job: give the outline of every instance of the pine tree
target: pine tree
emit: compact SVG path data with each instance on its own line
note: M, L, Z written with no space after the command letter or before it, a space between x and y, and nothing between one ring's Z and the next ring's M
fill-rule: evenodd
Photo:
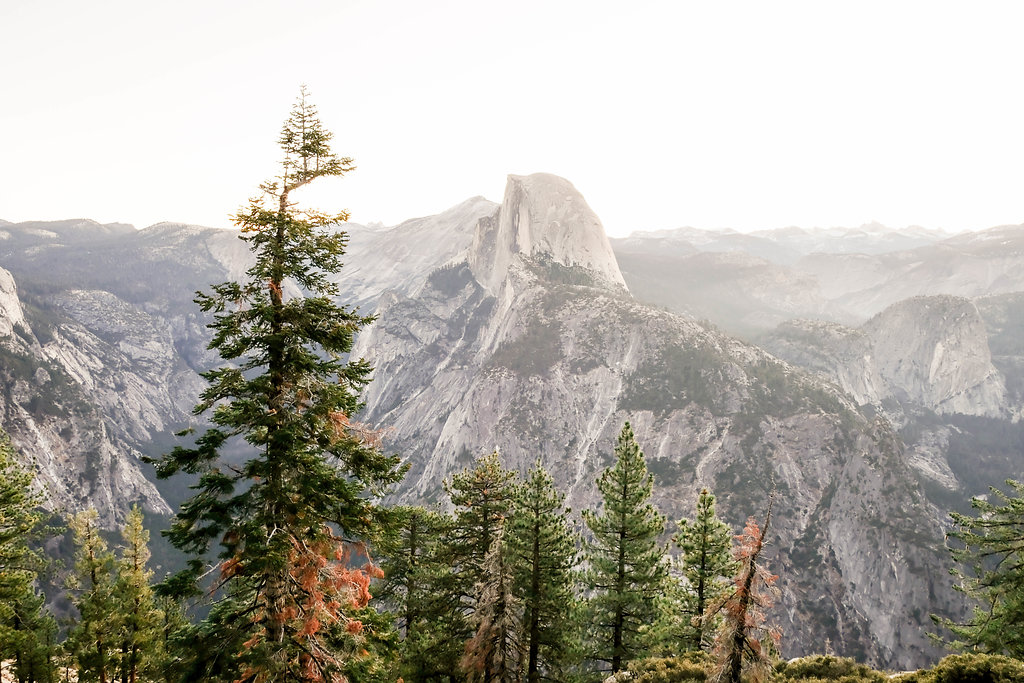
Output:
M513 570L504 541L504 529L499 525L483 564L481 581L475 587L475 610L470 620L475 628L474 635L466 644L462 667L468 674L467 683L520 683L523 657L521 606L513 591Z
M963 568L952 571L958 582L953 587L977 601L971 620L962 624L943 619L939 621L953 632L957 639L951 644L958 649L972 649L1024 659L1024 483L1008 479L1006 484L1013 493L1008 493L994 487L990 489L997 502L974 498L971 503L978 516L950 513L958 528L947 535L963 545L951 551L952 556Z
M185 605L182 601L168 595L163 595L154 591L154 600L157 611L161 618L157 635L159 641L155 649L158 655L155 679L161 680L165 683L173 683L181 679L182 662L184 658L181 650L195 646L188 638L192 631L192 625L186 614Z
M664 532L665 520L649 502L653 487L653 481L628 421L619 435L615 451L616 463L602 473L597 483L604 505L602 512L583 511L583 519L595 538L587 547L588 570L586 583L593 594L589 601L592 641L590 645L590 658L608 664L612 673L620 671L630 660L643 656L654 649L657 633L653 626L660 618L660 599L667 586L667 562L665 548L658 543L658 537Z
M122 530L123 546L114 589L117 610L121 618L118 636L119 654L119 669L121 683L136 683L141 673L147 680L155 676L162 656L164 616L158 608L150 585L153 573L147 566L150 555L148 547L149 533L143 526L143 514L138 506L134 505Z
M463 597L472 598L474 587L485 578L483 567L484 561L511 509L514 495L513 481L516 476L515 472L503 468L500 463L499 453L495 452L477 458L473 467L454 475L451 482L444 483L452 502L456 506L454 523L449 536L447 546L451 555L448 560L456 569L456 574L460 581Z
M45 596L37 589L23 595L14 605L14 618L11 631L7 634L11 639L3 641L8 649L2 656L11 659L13 672L18 683L52 683L57 680L57 670L55 660L58 651L57 638L58 630L56 621L52 615L44 609Z
M65 645L77 664L79 681L97 681L104 683L114 680L118 657L117 644L120 621L114 593L114 577L115 557L109 550L97 524L98 514L94 508L73 516L70 523L77 548L73 573L69 578L68 586L73 590L72 603L78 612L78 617L69 632Z
M575 654L578 631L574 618L577 553L576 536L568 524L568 509L563 507L564 496L555 490L553 481L538 459L523 485L517 487L512 513L507 524L507 542L515 577L515 594L524 608L523 628L526 657L525 681L535 683L544 678L554 680L553 674L571 664Z
M394 613L404 638L400 646L401 676L406 683L422 683L439 678L457 670L463 651L462 642L452 634L469 633L469 626L464 616L459 592L455 588L455 578L444 547L454 520L440 512L416 506L396 510L399 517L397 533L387 539L387 544L382 549L381 569L385 574L374 594Z
M37 579L45 564L44 558L30 547L30 542L39 538L43 516L39 509L40 497L32 491L32 475L17 463L15 452L6 435L0 431L0 660L13 659L15 673L20 680L49 680L52 676L52 659L56 629L54 619L43 610L43 598L36 590Z
M369 579L377 572L367 546L387 523L387 513L374 501L402 476L398 458L382 454L377 434L351 419L360 407L358 391L369 381L370 366L363 360L345 359L358 329L371 320L334 303L339 290L330 277L340 269L347 237L335 227L349 216L297 209L293 193L319 178L342 175L354 168L351 159L338 157L330 151L331 134L324 129L303 88L278 140L284 155L280 177L261 186L262 193L233 219L255 258L244 283L226 282L196 296L201 310L213 314L211 346L226 364L203 375L211 385L203 392L195 413L209 412L213 425L190 447L178 447L160 461L158 475L165 478L180 471L198 475L197 493L182 505L169 536L177 547L195 556L187 573L171 579L174 586L187 586L204 573L200 558L217 542L220 546L215 608L211 611L214 658L202 675L242 681L298 680L343 681L345 661L363 650L354 644L340 653L324 646L333 630L357 639L364 625L352 614L367 604ZM221 448L240 437L249 445L249 457L238 466L220 460Z
M715 496L705 488L698 495L694 521L684 519L679 521L679 531L673 539L681 550L681 554L676 564L681 573L683 581L679 618L675 619L676 625L672 638L685 650L709 649L715 628L705 615L707 609L728 591L731 578L739 568L731 554L732 532L715 514Z
M767 625L766 611L773 603L779 591L774 585L778 577L769 573L761 561L761 556L765 543L764 538L771 521L772 501L770 497L764 524L760 527L753 517L749 518L734 550L734 556L740 567L731 591L710 608L711 612L721 611L723 619L715 641L715 651L718 663L713 676L713 680L740 683L742 674L746 674L745 680L755 683L767 680L771 672L771 651L777 650L780 633L776 628Z

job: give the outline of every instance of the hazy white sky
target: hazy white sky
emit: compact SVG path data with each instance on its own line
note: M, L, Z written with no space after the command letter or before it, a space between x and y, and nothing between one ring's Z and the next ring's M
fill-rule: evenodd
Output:
M507 173L555 172L576 184L612 234L683 226L756 228L857 225L874 219L896 228L912 224L956 230L1024 222L1024 2L807 2L532 0L278 1L0 0L0 218L13 221L83 217L145 226L165 219L227 228L229 216L275 171L277 135L302 82L307 84L340 153L354 157L359 169L304 198L319 209L351 209L354 222L395 222L440 211L477 194L500 202Z

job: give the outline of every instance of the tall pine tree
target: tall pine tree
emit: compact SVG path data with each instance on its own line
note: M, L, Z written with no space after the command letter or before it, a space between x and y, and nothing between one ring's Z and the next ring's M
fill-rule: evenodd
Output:
M343 681L347 655L327 646L332 631L358 636L363 624L352 613L366 605L372 565L356 566L368 558L366 545L386 522L386 514L374 500L402 476L397 457L384 456L374 433L351 420L360 407L359 391L369 380L370 366L363 360L347 359L356 331L370 320L333 302L339 291L331 278L341 267L347 237L335 226L349 216L299 209L293 200L297 190L321 178L343 175L353 168L352 160L331 153L330 138L303 89L278 139L283 155L280 177L261 186L262 193L233 219L255 258L244 282L226 282L196 296L200 309L213 314L211 349L218 352L226 365L203 374L209 383L195 413L208 413L213 424L191 447L177 447L159 463L158 476L167 477L182 471L200 476L194 496L183 504L169 535L175 546L195 556L187 573L172 581L180 587L204 574L201 559L216 542L220 545L213 627L207 631L232 652L203 674L243 681L302 680ZM223 447L239 437L249 444L249 457L239 465L220 460Z
M661 619L660 609L667 582L667 561L665 549L657 540L665 528L665 520L648 501L652 493L653 481L628 421L620 432L615 450L616 463L602 473L597 482L603 501L601 512L583 511L583 519L595 538L587 547L587 585L592 593L589 603L591 635L589 654L592 659L605 663L612 673L620 671L628 662L653 650L657 639L657 629L652 626Z
M121 683L136 683L141 676L144 680L153 680L158 672L163 649L162 631L164 623L164 614L158 609L151 585L153 573L148 567L150 552L148 548L149 532L143 527L143 515L139 506L133 506L122 532L123 546L117 569L117 576L114 586L115 607L120 616L117 644L120 649L118 670Z
M710 647L716 629L713 620L706 615L707 609L728 591L731 578L739 567L731 555L732 533L728 526L717 517L715 511L715 496L705 488L698 495L694 520L679 520L679 530L674 539L681 552L676 564L683 580L680 592L679 613L674 619L673 638L681 650L704 650Z
M569 510L563 507L564 496L555 490L553 480L538 459L524 483L517 487L512 513L507 525L507 543L514 568L515 592L523 608L523 636L526 659L524 678L529 683L536 683L542 679L557 680L557 674L573 663L577 648L578 634L575 604L577 549L576 536L569 525L567 515Z
M435 510L415 506L396 509L398 520L396 533L390 535L382 549L381 568L385 575L373 592L394 615L403 636L400 648L402 679L408 683L422 683L441 680L459 668L459 661L463 653L463 642L453 635L469 632L454 574L445 546L452 527L452 518Z
M69 578L69 587L72 591L72 602L79 616L70 630L64 645L77 663L79 681L96 681L106 683L113 680L117 669L120 616L115 598L114 583L115 558L99 530L95 508L81 512L73 517L70 524L77 548L73 573Z
M456 571L463 597L472 599L475 586L482 581L486 575L483 568L484 562L511 509L514 496L513 482L517 473L502 468L499 455L496 451L475 460L474 466L454 475L445 485L455 509L455 518L447 543L450 554L449 561Z
M32 475L17 462L14 449L6 435L0 430L0 660L11 660L19 680L49 680L53 674L52 659L56 629L55 621L43 608L43 597L36 590L37 577L46 564L41 554L31 548L30 542L39 538L43 514L39 511L40 498L32 489Z

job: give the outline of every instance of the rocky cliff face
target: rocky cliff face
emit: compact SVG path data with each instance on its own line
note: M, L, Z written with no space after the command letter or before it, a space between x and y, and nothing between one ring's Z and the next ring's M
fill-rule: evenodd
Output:
M616 263L609 241L599 220L582 197L567 180L548 174L535 174L528 176L509 176L501 211L496 214L497 220L479 223L468 258L470 267L475 277L489 292L494 293L504 284L508 270L517 256L576 270L600 285L625 290L625 283Z
M186 385L185 391L195 390L191 371L184 378L179 367L169 360L173 347L168 336L155 334L150 320L103 317L95 332L68 319L36 333L30 317L24 314L10 272L0 271L4 294L0 310L0 319L14 322L10 333L0 336L0 382L5 389L0 396L0 415L13 443L39 475L37 479L50 509L71 513L88 506L96 507L105 525L118 524L130 503L141 502L148 511L168 514L172 511L139 467L140 446L167 430L170 419L181 425L184 412L169 399L177 385ZM90 297L107 298L107 293L68 292L76 307L88 309ZM118 340L96 334L116 324Z
M614 439L624 420L631 420L657 480L656 501L672 519L690 514L699 487L708 486L721 496L723 514L738 529L747 515L762 513L772 481L778 491L779 514L771 562L783 586L787 655L820 650L825 636L844 651L890 666L912 666L930 651L918 615L955 607L944 571L939 515L922 499L901 443L884 423L865 420L839 392L752 347L684 318L640 304L627 295L610 256L604 256L587 220L580 226L580 243L594 247L575 255L570 212L546 221L539 220L537 206L584 206L581 199L565 197L565 184L534 175L529 184L513 176L501 208L480 220L466 260L433 270L418 286L416 297L394 292L381 300L378 321L358 339L356 352L376 365L376 376L366 392L366 419L391 428L393 448L407 456L412 468L399 496L406 499L436 500L442 480L471 462L474 456L498 447L507 465L524 471L538 455L561 484L575 509L597 505L596 475L611 462ZM556 233L545 238L543 225Z
M792 321L783 325L773 334L762 339L763 345L781 358L822 373L845 390L860 404L872 404L881 409L888 398L910 407L924 408L939 414L960 414L993 417L1007 416L1007 392L1003 376L992 363L987 330L976 306L969 300L950 296L914 297L895 304L856 329L819 321Z

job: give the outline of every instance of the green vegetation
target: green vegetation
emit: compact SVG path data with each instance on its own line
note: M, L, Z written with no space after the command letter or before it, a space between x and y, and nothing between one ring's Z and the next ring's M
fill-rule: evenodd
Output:
M679 530L673 540L681 551L676 567L685 583L685 590L679 590L678 612L671 617L673 626L668 635L671 643L685 650L705 650L710 647L713 633L718 629L719 615L707 617L708 610L728 593L731 578L738 569L738 565L731 555L732 531L715 513L715 496L705 488L698 495L694 520L679 520Z
M865 665L849 658L826 655L815 655L775 664L776 680L797 682L810 681L840 681L844 683L882 683L887 677Z
M627 411L650 410L657 412L666 412L683 407L692 401L716 414L722 411L721 398L713 389L714 383L708 373L723 363L722 355L715 349L708 347L665 345L659 356L638 366L635 372L628 378L619 401L620 408Z
M666 549L657 542L665 527L665 520L649 502L654 481L647 469L643 457L628 421L620 432L615 450L615 465L601 473L596 485L602 494L603 509L599 512L583 511L583 519L595 539L586 545L586 561L589 568L584 580L592 595L587 603L589 634L587 648L589 658L604 664L613 674L623 669L626 663L656 649L658 631L653 626L661 620L662 599L668 586Z
M324 129L303 89L278 139L283 155L280 177L261 185L261 193L233 219L255 258L244 282L225 282L196 297L201 310L213 315L211 348L219 353L225 365L203 374L209 383L195 412L209 412L213 427L197 438L194 447L177 447L160 461L156 472L162 479L181 472L200 476L193 497L183 503L169 534L175 546L194 557L187 569L168 580L167 589L178 596L200 595L205 557L217 545L220 564L213 578L213 609L196 634L212 649L196 651L188 667L195 677L258 682L274 680L341 680L351 665L373 669L362 613L370 598L368 583L379 571L366 552L366 543L379 537L389 524L389 514L375 501L403 475L397 457L381 453L378 434L351 419L360 407L358 392L369 380L370 367L364 360L347 359L356 331L370 320L333 303L338 290L331 277L340 269L347 236L333 227L349 216L298 209L291 194L317 179L344 175L354 167L351 159L335 156L328 147L332 135ZM252 454L240 467L226 466L219 460L223 447L242 439ZM288 284L297 285L305 295L286 296Z
M560 324L537 318L533 318L520 337L503 343L493 354L490 362L493 367L503 367L511 369L518 375L530 376L543 374L550 370L562 357Z
M997 503L977 498L972 501L976 516L951 513L957 528L949 533L949 538L960 545L952 549L952 557L963 567L953 571L957 581L954 587L974 599L977 604L970 620L964 624L947 620L938 620L955 635L954 647L1010 656L1024 660L1024 483L1008 480L1006 485L1010 493L993 487L989 490Z
M538 459L525 481L516 490L511 514L506 526L511 565L515 580L514 594L523 608L523 646L526 656L523 678L529 683L538 683L546 672L564 672L574 664L578 654L574 645L579 640L577 616L578 606L575 594L577 557L577 539L568 522L568 509L564 508L564 496L555 489L554 482Z

